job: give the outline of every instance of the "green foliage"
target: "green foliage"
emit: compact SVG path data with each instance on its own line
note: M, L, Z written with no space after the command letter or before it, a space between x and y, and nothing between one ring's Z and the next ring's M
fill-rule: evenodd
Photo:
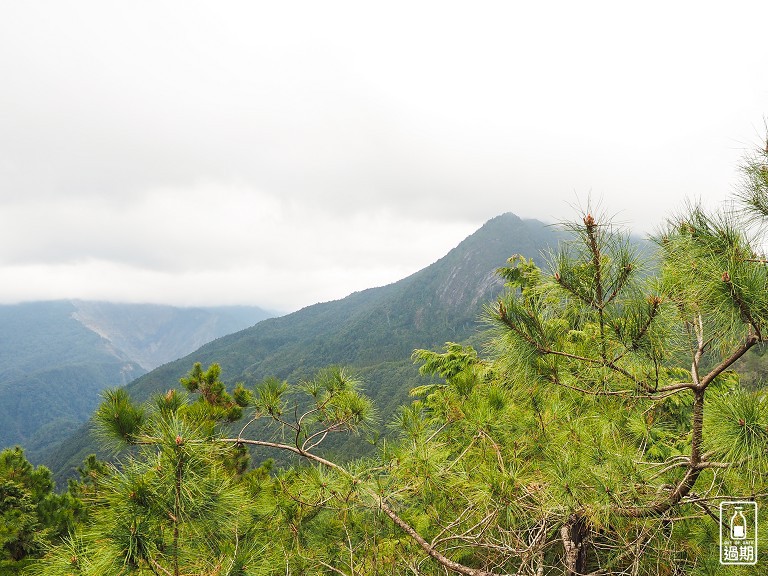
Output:
M762 338L768 294L765 265L750 248L750 242L726 216L712 217L696 209L672 223L661 243L661 275L647 275L625 236L589 213L570 227L575 237L551 256L549 274L520 257L499 272L507 281L507 292L488 310L487 357L480 361L474 351L449 343L445 353L415 352L423 372L443 376L446 385L421 387L425 398L398 412L395 423L402 431L403 442L387 451L391 468L383 493L396 494L401 506L413 506L412 524L430 542L452 541L453 556L468 566L494 566L505 572L531 574L560 564L568 575L602 570L636 574L701 570L718 565L716 527L696 528L711 521L713 503L736 496L763 499L768 461L764 393L741 387L737 376L727 370ZM526 555L513 546L501 542L526 542Z
M49 470L43 466L33 467L27 460L22 449L17 447L0 451L0 572L14 574L18 572L34 558L40 555L46 545L59 539L72 527L79 503L69 494L58 495L54 491L54 484Z
M284 411L284 405L282 398L287 389L287 382L281 381L274 377L270 377L263 380L256 388L256 393L254 402L254 406L259 410L271 416L281 416Z
M475 366L479 363L478 357L476 351L470 346L465 346L451 342L445 343L446 353L439 354L428 350L416 350L412 355L412 361L421 363L419 370L420 374L425 375L436 375L449 380Z
M201 363L197 362L187 376L180 379L180 383L191 392L198 392L200 396L199 400L207 409L216 411L215 419L233 422L239 419L242 415L243 402L247 405L248 398L241 384L236 390L237 397L233 398L226 390L225 384L220 380L221 368L217 363L211 364L207 370L203 371ZM238 403L235 398L239 399Z
M736 388L716 395L708 405L705 417L705 423L708 433L704 440L705 449L712 452L712 457L725 462L737 463L740 469L749 474L743 479L749 483L750 492L755 491L768 471L768 415L766 391L756 393L740 388Z
M363 394L361 381L348 369L337 366L330 366L317 372L314 378L302 380L293 386L274 377L267 377L255 387L253 416L240 433L239 439L247 428L261 419L270 420L280 425L284 431L293 434L295 447L301 451L309 451L319 446L331 435L342 432L358 433L371 431L376 419L376 412L370 399Z
M762 224L768 216L768 143L763 147L758 148L746 156L741 166L742 184L738 192L738 198L741 202L748 217L758 224Z
M142 574L146 572L172 574L217 574L226 568L230 574L246 574L245 568L264 546L247 537L251 528L251 505L239 476L247 464L242 449L215 441L214 429L221 420L221 404L230 402L226 389L220 385L218 366L202 371L195 367L190 376L197 376L197 385L191 388L201 393L202 402L189 402L185 396L171 392L154 400L153 406L142 408L135 406L123 390L108 393L99 411L102 432L135 447L118 465L105 464L90 456L81 470L81 481L70 483L70 491L89 503L80 527L64 542L51 548L45 558L31 569L31 574Z
M298 388L312 397L314 414L310 421L314 420L317 425L332 431L348 431L357 432L370 426L374 421L376 416L373 404L369 398L362 394L362 382L345 368L338 366L332 366L319 371L313 379L300 382ZM303 433L309 437L309 429Z
M124 389L117 389L108 389L103 393L104 401L99 407L95 415L95 419L102 433L101 437L107 442L111 441L118 449L126 444L134 444L145 421L145 415L144 410L134 405Z
M2 513L2 521L0 535L0 543L3 547L4 559L18 561L41 548L41 543L36 532L38 521L31 495L15 482L4 480L0 485L0 509Z

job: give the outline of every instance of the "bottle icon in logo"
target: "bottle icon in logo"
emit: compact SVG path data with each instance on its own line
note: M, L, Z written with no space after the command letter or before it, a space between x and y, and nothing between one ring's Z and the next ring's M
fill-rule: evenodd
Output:
M747 524L746 519L742 511L742 507L737 506L730 522L730 533L732 540L742 540L746 539Z

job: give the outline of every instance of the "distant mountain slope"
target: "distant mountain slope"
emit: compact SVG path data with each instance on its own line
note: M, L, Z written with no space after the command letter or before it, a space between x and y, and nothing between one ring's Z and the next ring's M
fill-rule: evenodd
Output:
M253 325L266 318L277 315L257 307L235 306L184 308L150 304L122 304L106 302L72 301L77 310L72 316L86 327L100 335L147 371L185 355L215 338L232 333Z
M386 416L407 399L407 392L419 379L409 359L414 348L438 348L447 340L462 341L474 334L483 305L497 294L502 286L494 271L517 253L540 260L540 250L556 245L559 235L556 229L534 220L523 220L512 214L505 214L489 221L437 262L404 279L389 285L354 293L341 300L313 305L286 316L265 320L250 328L207 344L192 354L154 370L130 383L126 388L133 397L140 400L178 385L179 378L187 373L194 362L221 364L224 379L231 383L242 380L252 384L269 375L295 380L330 364L343 364L356 368L364 378L368 394L373 397L380 412ZM97 445L84 428L46 457L46 463L61 476L80 463L87 454L96 451ZM354 449L347 447L345 453L353 453Z
M87 420L99 402L99 392L107 387L123 385L161 364L184 355L215 338L252 325L271 314L258 308L232 307L202 309L161 306L73 301L39 302L0 306L0 448L22 443L32 457L52 442L69 434Z
M53 434L61 434L76 427L88 417L96 405L99 391L109 385L122 385L147 371L72 317L77 308L70 302L39 302L0 307L0 448L19 443L33 449Z

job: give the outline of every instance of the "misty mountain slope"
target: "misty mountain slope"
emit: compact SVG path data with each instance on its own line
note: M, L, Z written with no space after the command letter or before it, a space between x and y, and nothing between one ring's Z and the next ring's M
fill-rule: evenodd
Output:
M5 306L0 306L0 448L20 443L28 447L36 446L43 438L38 435L42 428L54 429L60 434L73 429L86 420L97 404L99 391L110 385L123 385L147 371L108 342L73 318L76 308L71 302L40 302Z
M124 385L162 363L186 354L212 339L254 324L271 314L256 307L184 308L165 306L74 301L54 301L0 306L0 448L20 444L26 448L31 458L51 444L69 435L87 420L100 401L100 392L107 387Z
M178 381L198 361L206 365L217 361L222 367L224 380L231 384L240 380L253 384L270 375L294 381L330 364L342 364L355 368L364 378L367 392L374 400L381 414L389 414L399 405L407 401L407 390L420 382L417 371L409 359L415 348L439 348L447 341L463 341L476 332L483 305L497 294L502 286L494 271L517 253L540 260L540 250L556 245L559 235L556 229L534 220L523 220L512 214L505 214L489 221L441 259L421 271L390 285L354 293L340 300L313 305L283 317L267 319L248 329L217 339L185 357L157 368L127 385L128 392L137 400L143 400L154 394L179 386ZM96 451L98 445L84 428L46 457L45 462L61 476L78 465L87 454Z
M147 371L185 355L215 338L241 330L275 314L256 307L240 306L229 306L202 308L183 308L151 304L122 304L106 302L73 301L77 309L73 317L85 326L100 335Z

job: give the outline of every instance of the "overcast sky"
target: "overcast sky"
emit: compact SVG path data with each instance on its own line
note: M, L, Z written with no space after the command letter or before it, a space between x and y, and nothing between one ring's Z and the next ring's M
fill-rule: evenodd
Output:
M178 304L252 304L287 311L400 279L438 259L487 220L506 211L550 222L573 216L572 205L595 200L638 233L649 232L689 197L714 205L726 199L738 181L736 167L745 150L761 144L768 107L768 2L417 2L370 2L14 1L0 2L0 302L69 297Z

